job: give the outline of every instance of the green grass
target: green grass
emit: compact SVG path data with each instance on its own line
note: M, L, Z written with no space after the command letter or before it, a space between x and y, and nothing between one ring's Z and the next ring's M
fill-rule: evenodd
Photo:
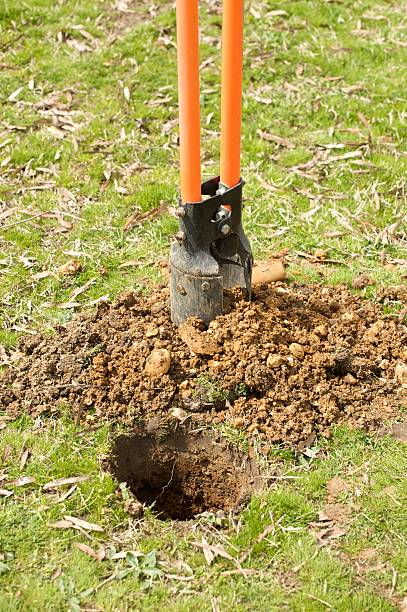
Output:
M85 433L66 419L60 422L23 419L7 425L1 434L3 486L20 476L19 457L24 446L32 453L22 473L36 479L0 502L0 610L132 609L209 610L395 610L407 592L405 487L406 453L401 444L387 439L378 440L339 430L330 441L321 441L316 459L298 457L285 449L272 448L269 460L281 476L296 477L272 481L270 489L256 497L241 517L219 529L202 519L195 533L155 519L150 511L140 524L127 517L115 484L102 465L113 433L104 428ZM25 0L0 0L0 344L12 348L23 330L52 329L103 296L113 299L123 289L145 290L162 277L157 261L166 258L176 222L168 213L124 233L124 224L134 210L147 211L165 201L171 206L177 203L178 171L175 21L172 1L129 2L130 16L109 0ZM406 273L406 178L407 174L405 105L406 20L403 1L247 0L242 174L247 182L245 224L257 258L288 247L291 277L306 281L350 284L355 274L367 272L379 285L401 284ZM219 41L221 16L210 3L202 3L202 70L203 171L206 178L218 173L219 153ZM320 548L310 526L326 503L326 483L337 474L348 484L339 499L349 510L343 536ZM253 575L225 574L237 565L219 556L208 569L201 551L191 543L203 535L237 558L251 550L242 567ZM41 487L50 480L85 474L91 476L64 501ZM51 528L66 514L100 524L104 533ZM104 560L99 562L73 546L76 541L107 549ZM63 276L58 268L74 257L83 264L76 276ZM320 265L306 260L319 248L338 264ZM237 431L222 426L219 431L230 441L245 446ZM87 289L76 298L79 308L60 308L88 281ZM114 558L121 551L138 551L148 556ZM274 525L266 539L256 540L269 525ZM375 299L375 287L364 292ZM374 549L367 561L361 553Z

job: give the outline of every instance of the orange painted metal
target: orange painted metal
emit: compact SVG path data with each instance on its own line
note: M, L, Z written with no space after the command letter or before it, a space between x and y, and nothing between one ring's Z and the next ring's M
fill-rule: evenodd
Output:
M200 136L200 91L199 68L199 21L198 0L176 0L177 25L178 69L179 104L180 142L181 199L185 203L201 202Z
M222 56L222 93L221 126L221 183L230 188L236 186L240 180L240 172L242 104L243 67L243 42L244 20L244 0L224 0Z

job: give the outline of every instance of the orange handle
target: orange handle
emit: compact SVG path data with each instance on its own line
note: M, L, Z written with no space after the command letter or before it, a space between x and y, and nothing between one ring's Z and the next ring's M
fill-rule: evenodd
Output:
M200 92L199 69L199 23L198 0L177 0L176 4L177 24L178 70L179 104L181 195L182 202L201 202L200 136Z
M244 0L224 0L222 56L222 81L221 126L221 183L230 188L236 186L240 180L241 131L242 109L243 61Z

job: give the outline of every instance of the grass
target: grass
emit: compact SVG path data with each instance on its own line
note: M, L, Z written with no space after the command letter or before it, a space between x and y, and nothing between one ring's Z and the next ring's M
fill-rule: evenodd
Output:
M407 592L405 488L406 456L401 443L388 439L371 439L355 432L337 431L330 441L320 441L315 459L272 448L270 460L287 479L277 479L267 492L256 496L240 518L219 527L203 519L191 533L172 523L160 523L150 511L141 523L128 518L114 482L102 467L113 433L104 428L88 433L69 421L31 421L27 418L7 424L1 433L4 485L23 474L36 479L1 501L0 564L0 610L121 609L222 610L395 610ZM125 288L144 290L162 277L156 262L166 258L177 221L166 213L124 232L124 224L134 211L146 212L166 202L170 207L177 203L178 171L175 18L171 1L133 2L115 4L107 0L25 0L0 0L0 301L0 344L11 349L22 333L52 329L100 299L112 299ZM292 279L349 284L357 273L368 273L379 284L400 284L405 277L406 221L406 104L404 78L406 23L402 1L253 0L247 3L242 169L247 184L245 224L257 258L287 247ZM202 62L203 171L206 178L219 172L219 43L221 17L215 2L202 2ZM319 546L311 526L327 503L327 483L338 474L346 484L337 501L349 510L339 527L346 533ZM237 559L249 551L241 573L234 562L218 556L209 568L201 551L192 544L204 535ZM102 525L103 533L49 527L69 514ZM51 480L85 474L90 476L61 501L67 487L47 493L42 486ZM100 562L74 546L79 541L105 553ZM82 264L76 275L64 275L59 268L74 258ZM322 264L312 258L318 249L337 264ZM20 471L21 449L31 449L27 464ZM224 430L226 438L244 445L237 432ZM267 527L270 533L256 542Z
M338 610L394 610L397 601L407 589L405 549L407 540L405 475L407 468L406 452L401 443L388 439L371 439L358 432L337 430L331 440L321 442L312 459L273 449L269 465L270 473L278 475L267 490L254 497L242 515L219 526L209 518L198 519L192 530L168 521L162 523L148 510L143 521L132 520L124 510L123 496L103 465L113 433L105 427L92 431L82 431L68 420L45 421L22 418L10 424L3 432L0 451L7 458L2 464L9 481L25 475L34 481L13 488L14 494L4 500L1 514L0 609L5 610L87 609L91 604L102 610L155 609L163 605L175 610L210 609L213 602L220 609L264 609L317 610L329 607ZM343 533L339 541L327 538L320 547L315 534L325 528L317 525L318 513L327 508L327 485L339 474L344 487L336 493L335 503L346 509L345 518L339 522ZM203 554L193 543L201 542L202 536L228 553L230 560L219 556L208 569ZM102 527L102 532L54 527L66 516L82 517ZM87 481L50 490L44 485L57 479L88 475ZM104 550L104 559L96 559L76 547L78 543L90 546L94 554ZM21 453L29 449L28 463L20 470Z

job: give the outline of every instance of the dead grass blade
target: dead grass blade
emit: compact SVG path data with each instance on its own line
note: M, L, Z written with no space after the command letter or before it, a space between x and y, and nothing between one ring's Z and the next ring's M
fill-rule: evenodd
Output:
M49 482L44 485L43 487L44 491L58 488L64 486L78 483L83 482L89 479L89 476L82 475L84 476L69 477L57 479Z
M91 557L98 561L102 561L105 557L105 552L104 548L101 548L98 553L91 547L88 545L84 543L75 542L74 547Z
M126 223L124 227L124 232L128 232L136 226L141 224L148 220L152 220L168 211L168 203L164 201L161 201L159 206L154 208L150 210L145 213L141 213L140 211L135 211L129 218Z
M88 522L88 521L67 515L65 515L63 520L71 522L71 526L72 526L83 529L89 531L103 532L104 530L100 525Z

